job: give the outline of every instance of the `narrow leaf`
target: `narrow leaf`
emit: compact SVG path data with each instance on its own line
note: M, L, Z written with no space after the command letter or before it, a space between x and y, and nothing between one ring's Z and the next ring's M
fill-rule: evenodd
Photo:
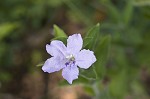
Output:
M56 25L52 26L54 27L54 34L55 32L54 36L57 37L67 37L66 33Z
M90 43L93 38L94 37L85 37L83 40L83 48L84 48Z
M42 62L38 64L35 66L40 67L44 65L44 62Z
M97 24L89 30L86 36L85 37L85 38L89 38L90 40L87 40L87 44L88 44L87 48L92 49L94 49L97 41L99 31L100 25L99 23ZM90 39L90 38L91 38L92 39Z
M129 2L128 0L124 10L123 17L124 23L127 25L130 21L133 14L133 9L132 0L129 0Z

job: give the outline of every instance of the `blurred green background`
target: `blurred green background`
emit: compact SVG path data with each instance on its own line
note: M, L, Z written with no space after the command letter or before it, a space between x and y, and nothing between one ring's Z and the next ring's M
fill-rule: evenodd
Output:
M91 90L83 90L82 86L77 86L62 88L57 85L62 79L60 73L46 74L42 72L41 67L36 67L36 65L42 61L45 61L49 56L45 50L45 45L54 37L53 28L53 24L56 24L60 27L69 35L75 33L80 33L84 35L89 28L97 23L100 23L100 29L99 33L103 35L111 34L111 46L108 61L99 73L103 75L100 82L97 82L99 86L98 99L150 99L150 0L4 0L0 2L0 99L69 99L91 99L93 98ZM105 72L103 71L105 67Z

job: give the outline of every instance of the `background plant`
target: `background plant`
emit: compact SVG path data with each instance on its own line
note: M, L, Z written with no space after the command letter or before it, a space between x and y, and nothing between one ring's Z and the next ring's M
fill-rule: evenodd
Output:
M16 0L7 0L3 1L0 1L0 86L1 96L4 96L3 93L8 93L14 96L29 98L33 95L26 95L20 94L20 91L23 92L23 80L27 75L31 75L27 79L34 75L36 79L37 75L45 78L43 81L45 86L47 75L41 74L41 69L35 66L35 65L49 57L45 51L45 44L50 42L49 40L60 35L60 34L54 35L52 34L58 30L56 25L54 28L54 32L52 26L56 24L64 30L67 35L79 32L83 35L85 42L84 44L86 48L89 48L94 50L99 60L93 67L89 69L90 73L85 71L81 70L80 79L75 83L82 83L85 89L91 96L104 99L122 99L130 97L133 99L144 99L149 98L149 78L149 67L150 59L149 54L150 48L149 44L150 40L150 34L149 25L150 13L149 0L92 0L31 0L26 0L22 1ZM93 45L97 47L95 48L90 46L91 41L97 43ZM91 27L96 24L96 23L100 23L100 25L97 25L92 28ZM46 91L41 93L44 98ZM90 32L87 31L91 28ZM64 38L59 38L62 40ZM34 92L38 93L37 91Z

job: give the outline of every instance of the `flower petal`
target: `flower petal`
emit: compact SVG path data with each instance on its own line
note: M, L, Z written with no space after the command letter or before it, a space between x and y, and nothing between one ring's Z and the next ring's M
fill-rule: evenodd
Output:
M61 59L58 57L52 57L48 59L47 59L44 64L42 68L43 71L46 72L51 73L57 71L58 71L64 67L65 66L65 62Z
M76 62L77 65L81 68L87 69L88 68L96 61L96 58L93 51L83 49L83 50L80 51L75 58Z
M68 37L67 42L67 50L73 54L75 54L81 50L83 44L83 40L82 39L81 34L73 34L73 35Z
M79 70L77 66L70 66L72 67L68 66L66 67L62 70L62 74L63 78L67 80L71 85L72 83L72 81L78 78L79 72Z
M46 47L46 49L48 53L52 56L58 56L63 57L66 53L65 54L66 50L66 46L62 43L64 42L58 40L54 40L49 44L51 45L47 44Z

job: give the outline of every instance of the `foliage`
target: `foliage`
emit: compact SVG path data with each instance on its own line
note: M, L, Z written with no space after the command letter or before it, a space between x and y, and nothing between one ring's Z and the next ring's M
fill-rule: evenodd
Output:
M80 74L79 79L74 82L74 84L82 84L84 89L90 95L98 99L123 99L129 96L135 99L143 99L143 96L148 96L150 91L149 85L146 84L149 80L150 70L149 66L150 62L150 43L149 45L150 39L149 21L150 19L150 4L149 0L90 0L20 0L6 0L4 1L0 1L0 85L2 84L0 91L4 92L8 92L9 88L5 87L8 85L11 85L15 78L17 84L22 83L18 81L20 81L26 73L30 73L36 70L40 71L40 64L38 69L34 66L47 58L45 51L45 44L49 43L49 39L52 40L57 39L63 41L65 44L66 42L67 35L71 35L68 33L74 33L79 30L82 30L84 39L84 44L83 48L93 49L98 60L90 69L86 70L80 69ZM48 34L49 28L51 33L50 37L42 35ZM51 28L54 23L58 25L54 25L53 31ZM67 85L63 81L60 85ZM22 89L13 88L17 90L16 93ZM101 24L93 25L97 23ZM144 77L143 74L143 69L144 71ZM12 93L16 91L13 90ZM71 28L73 27L78 29Z

